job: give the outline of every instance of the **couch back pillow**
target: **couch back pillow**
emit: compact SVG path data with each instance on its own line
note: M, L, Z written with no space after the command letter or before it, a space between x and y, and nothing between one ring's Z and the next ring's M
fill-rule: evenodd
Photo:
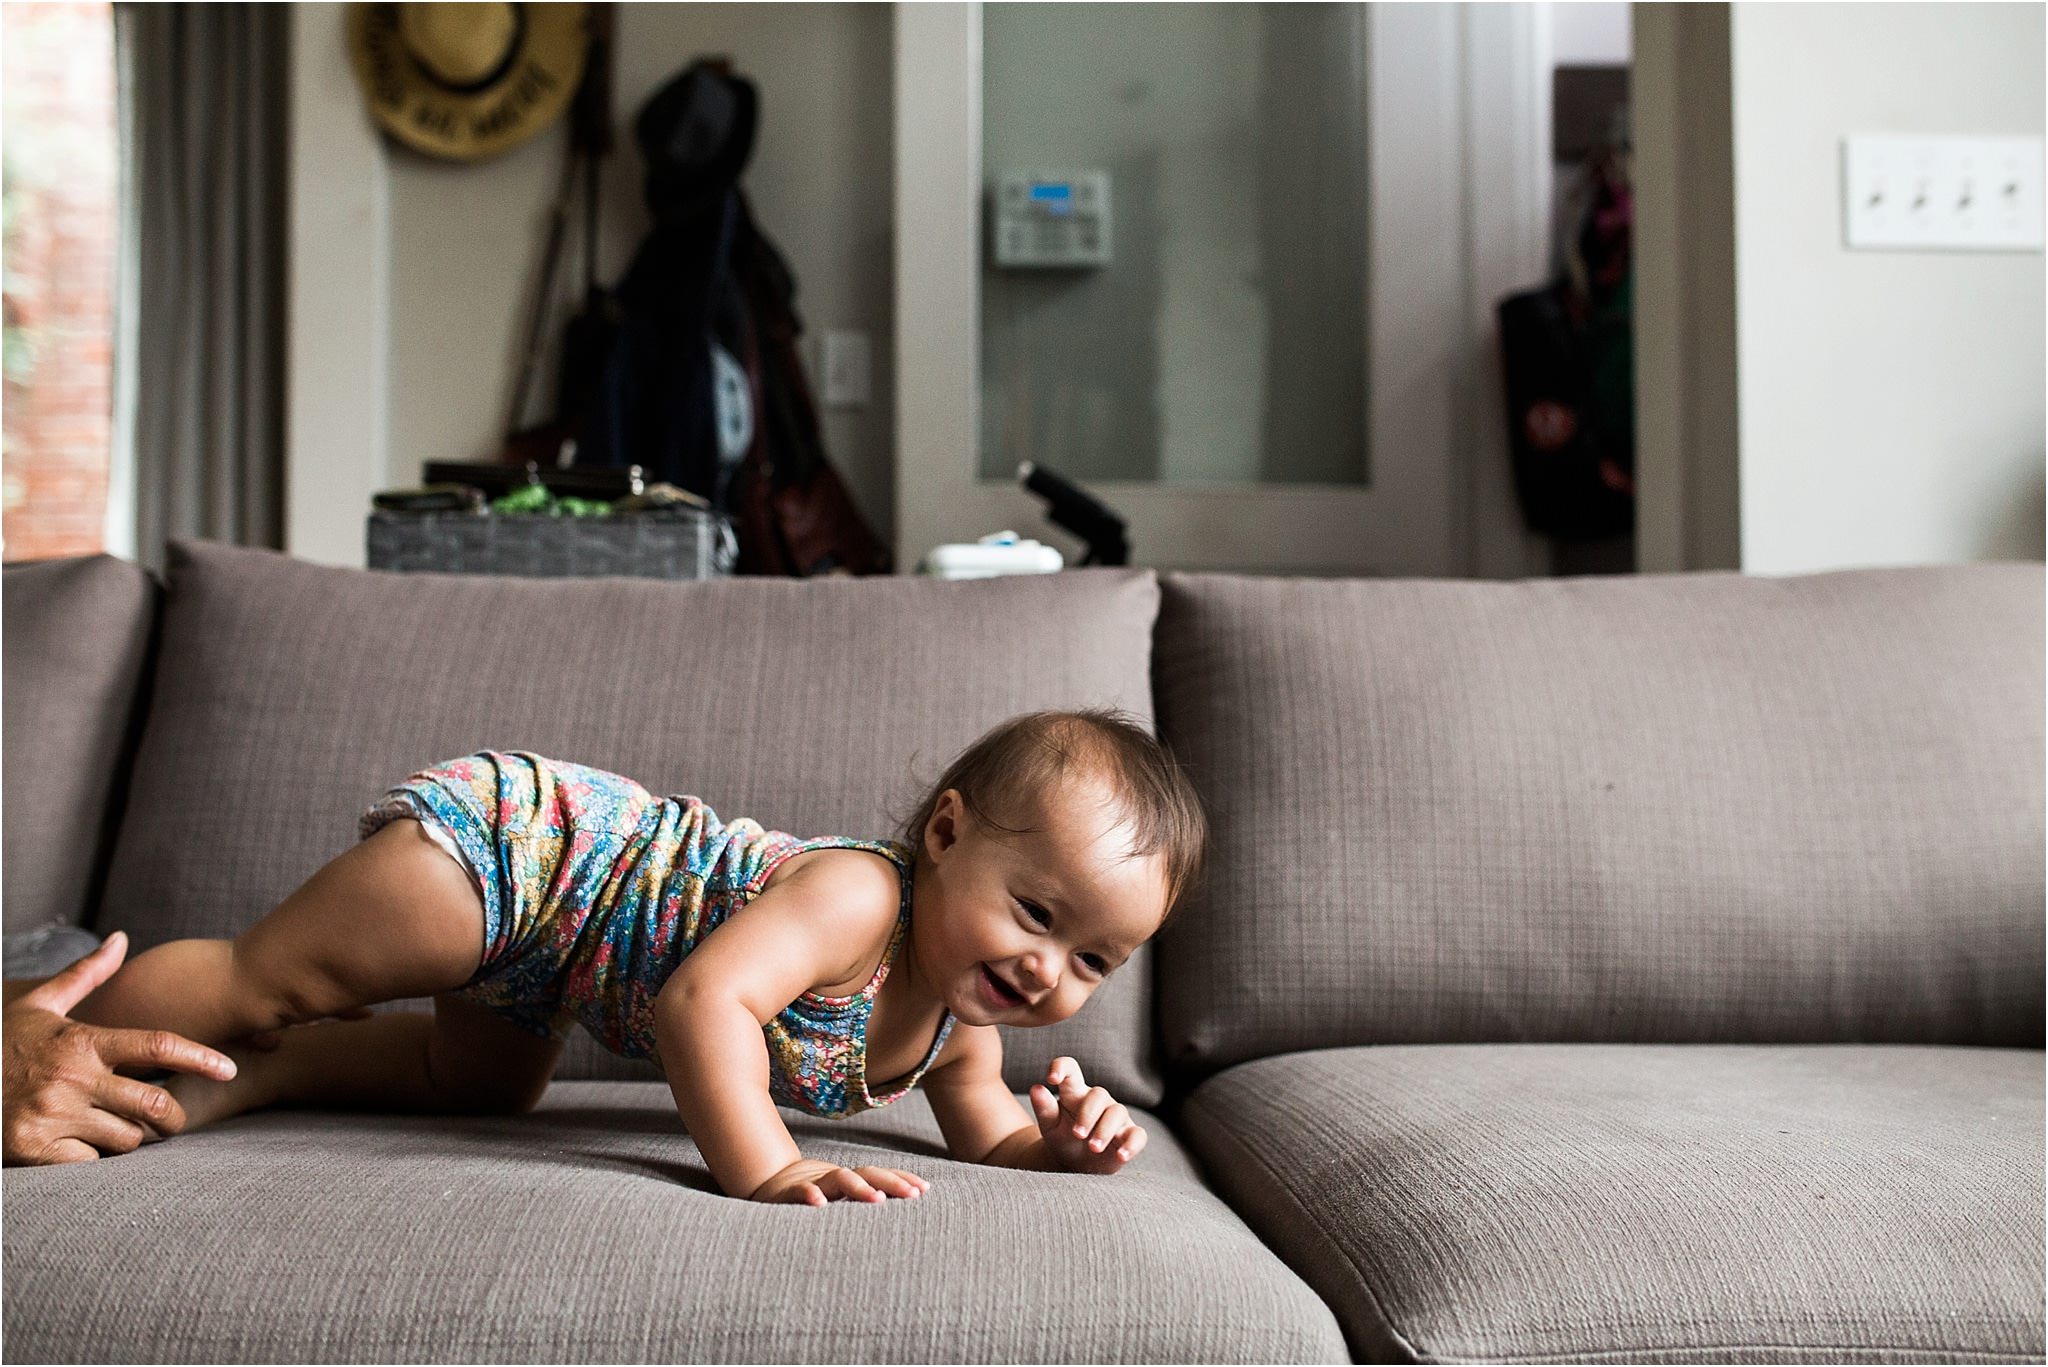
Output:
M2042 1041L2044 872L2043 573L2040 565L1982 565L1764 578L1721 573L1525 582L1287 581L1166 575L1154 666L1162 732L1192 769L1216 831L1206 888L1158 945L1163 1044L1169 1066L1195 1074L1252 1057L1317 1047L1439 1041L1875 1041L2037 1045Z
M727 819L745 816L798 835L893 835L897 820L959 750L994 723L1024 710L1106 705L1151 718L1148 660L1159 591L1150 571L1098 570L954 583L908 578L675 582L622 578L568 580L391 573L319 566L270 551L172 540L160 665L100 928L127 928L139 948L178 936L229 936L250 924L356 839L356 816L389 787L429 764L485 749L522 750L620 772L661 795L696 794ZM1149 971L1123 971L1073 1020L1012 1039L1006 1063L1019 1087L1038 1079L1052 1056L1068 1051L1143 1102L1160 1092L1152 1056ZM577 1030L562 1076L653 1077L652 1068L612 1058Z
M5 850L0 854L0 914L9 933L88 923L96 910L138 731L144 679L162 590L146 569L113 555L99 555L10 564L1 569L4 679L0 679L6 795L0 810Z

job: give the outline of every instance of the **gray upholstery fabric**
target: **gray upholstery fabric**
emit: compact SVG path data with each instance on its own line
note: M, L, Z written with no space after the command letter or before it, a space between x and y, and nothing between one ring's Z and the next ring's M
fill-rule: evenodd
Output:
M550 580L386 573L318 566L269 551L174 539L156 687L99 929L128 929L138 949L175 937L230 935L252 923L355 840L357 813L415 770L475 751L522 749L624 773L659 794L697 794L728 820L742 815L796 835L887 835L960 749L1002 718L1037 708L1116 704L1150 717L1149 658L1158 587L1150 572L1110 570L956 583L912 579L667 582L630 579ZM1150 972L1143 963L1117 975L1077 1017L1012 1044L1013 1085L1028 1086L1055 1054L1070 1053L1123 1099L1149 1105L1161 1094L1150 1052ZM579 1030L562 1076L654 1076L652 1069L612 1058Z
M0 972L8 980L47 978L68 967L97 948L101 942L100 937L80 927L68 925L54 925L31 931L0 934L0 950L4 950L4 967Z
M919 1201L817 1208L753 1205L715 1192L659 1083L559 1083L533 1116L469 1120L286 1113L247 1116L109 1161L54 1169L9 1169L4 1176L5 1354L7 1361L764 1362L863 1361L1069 1362L1344 1361L1345 1347L1331 1312L1204 1187L1163 1126L1129 1170L1111 1178L1010 1172L948 1161L922 1094L842 1125L785 1114L807 1155L910 1168L934 1184Z
M4 620L0 713L7 791L0 813L6 858L0 861L0 914L9 933L89 921L97 907L140 720L142 687L161 590L145 569L105 554L7 565L0 573L0 620Z
M1246 1063L1205 1082L1184 1107L1182 1133L1224 1195L1337 1312L1354 1353L1364 1360L1880 1361L2041 1360L2043 1352L2043 1055L2037 1051L1925 1047L1496 1045L1387 1047L1320 1051Z
M1515 583L1273 581L1223 576L1165 576L1155 664L1161 731L1192 770L1216 829L1206 890L1159 942L1162 1032L1167 1057L1195 1072L1275 1052L1340 1045L1455 1041L1892 1042L2039 1044L2043 1028L2044 795L2043 571L2038 563L1869 571L1778 579L1709 574Z

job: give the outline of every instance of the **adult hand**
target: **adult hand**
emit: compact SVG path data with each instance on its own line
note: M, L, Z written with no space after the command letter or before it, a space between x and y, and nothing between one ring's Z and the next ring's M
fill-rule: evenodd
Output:
M164 1089L115 1074L115 1068L172 1069L225 1081L235 1076L235 1065L227 1056L166 1031L96 1027L69 1020L68 1012L116 971L125 955L128 937L117 931L93 952L52 977L7 1001L0 1024L0 1107L6 1165L38 1165L90 1161L106 1153L129 1153L147 1138L177 1134L187 1122L182 1108Z

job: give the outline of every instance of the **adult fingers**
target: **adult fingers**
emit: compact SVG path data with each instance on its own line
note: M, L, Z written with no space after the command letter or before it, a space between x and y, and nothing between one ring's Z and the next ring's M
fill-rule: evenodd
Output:
M922 1188L907 1174L892 1169L868 1165L857 1170L858 1175L865 1179L871 1186L887 1195L905 1199L914 1199L922 1194Z
M67 1126L71 1138L84 1141L102 1153L125 1154L140 1146L146 1136L143 1126L103 1110L94 1109L75 1119Z
M887 1199L857 1172L843 1167L821 1176L816 1182L829 1197L868 1201L879 1201Z
M101 1155L97 1149L80 1139L67 1137L52 1141L24 1161L31 1164L48 1165L57 1165L98 1160Z
M236 1074L236 1065L228 1056L167 1031L97 1028L92 1034L101 1058L109 1067L125 1066L166 1069L203 1075L219 1081L230 1081Z
M1073 1131L1075 1137L1085 1139L1106 1108L1114 1104L1114 1099L1106 1089L1098 1086L1088 1090L1076 1103L1062 1105L1074 1118Z
M68 1016L72 1009L116 971L122 962L128 943L125 932L116 931L90 953L49 978L18 1000L60 1016Z
M100 1108L167 1136L182 1132L187 1122L187 1116L179 1102L164 1088L108 1073L92 1089L92 1101Z
M1089 1132L1088 1140L1089 1148L1100 1153L1109 1147L1110 1142L1123 1132L1130 1123L1128 1113L1122 1105L1113 1103L1103 1110Z

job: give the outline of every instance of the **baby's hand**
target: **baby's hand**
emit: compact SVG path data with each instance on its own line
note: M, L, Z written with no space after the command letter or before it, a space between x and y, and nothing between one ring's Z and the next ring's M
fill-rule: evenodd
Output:
M1071 1171L1105 1174L1118 1172L1144 1148L1148 1136L1142 1127L1131 1122L1128 1113L1103 1087L1087 1087L1076 1060L1063 1056L1051 1061L1045 1083L1033 1085L1030 1096L1043 1141L1057 1163Z
M930 1187L927 1181L908 1172L876 1166L849 1169L825 1161L800 1159L776 1173L749 1195L750 1200L769 1203L802 1203L820 1207L832 1200L884 1201L889 1195L914 1200Z

